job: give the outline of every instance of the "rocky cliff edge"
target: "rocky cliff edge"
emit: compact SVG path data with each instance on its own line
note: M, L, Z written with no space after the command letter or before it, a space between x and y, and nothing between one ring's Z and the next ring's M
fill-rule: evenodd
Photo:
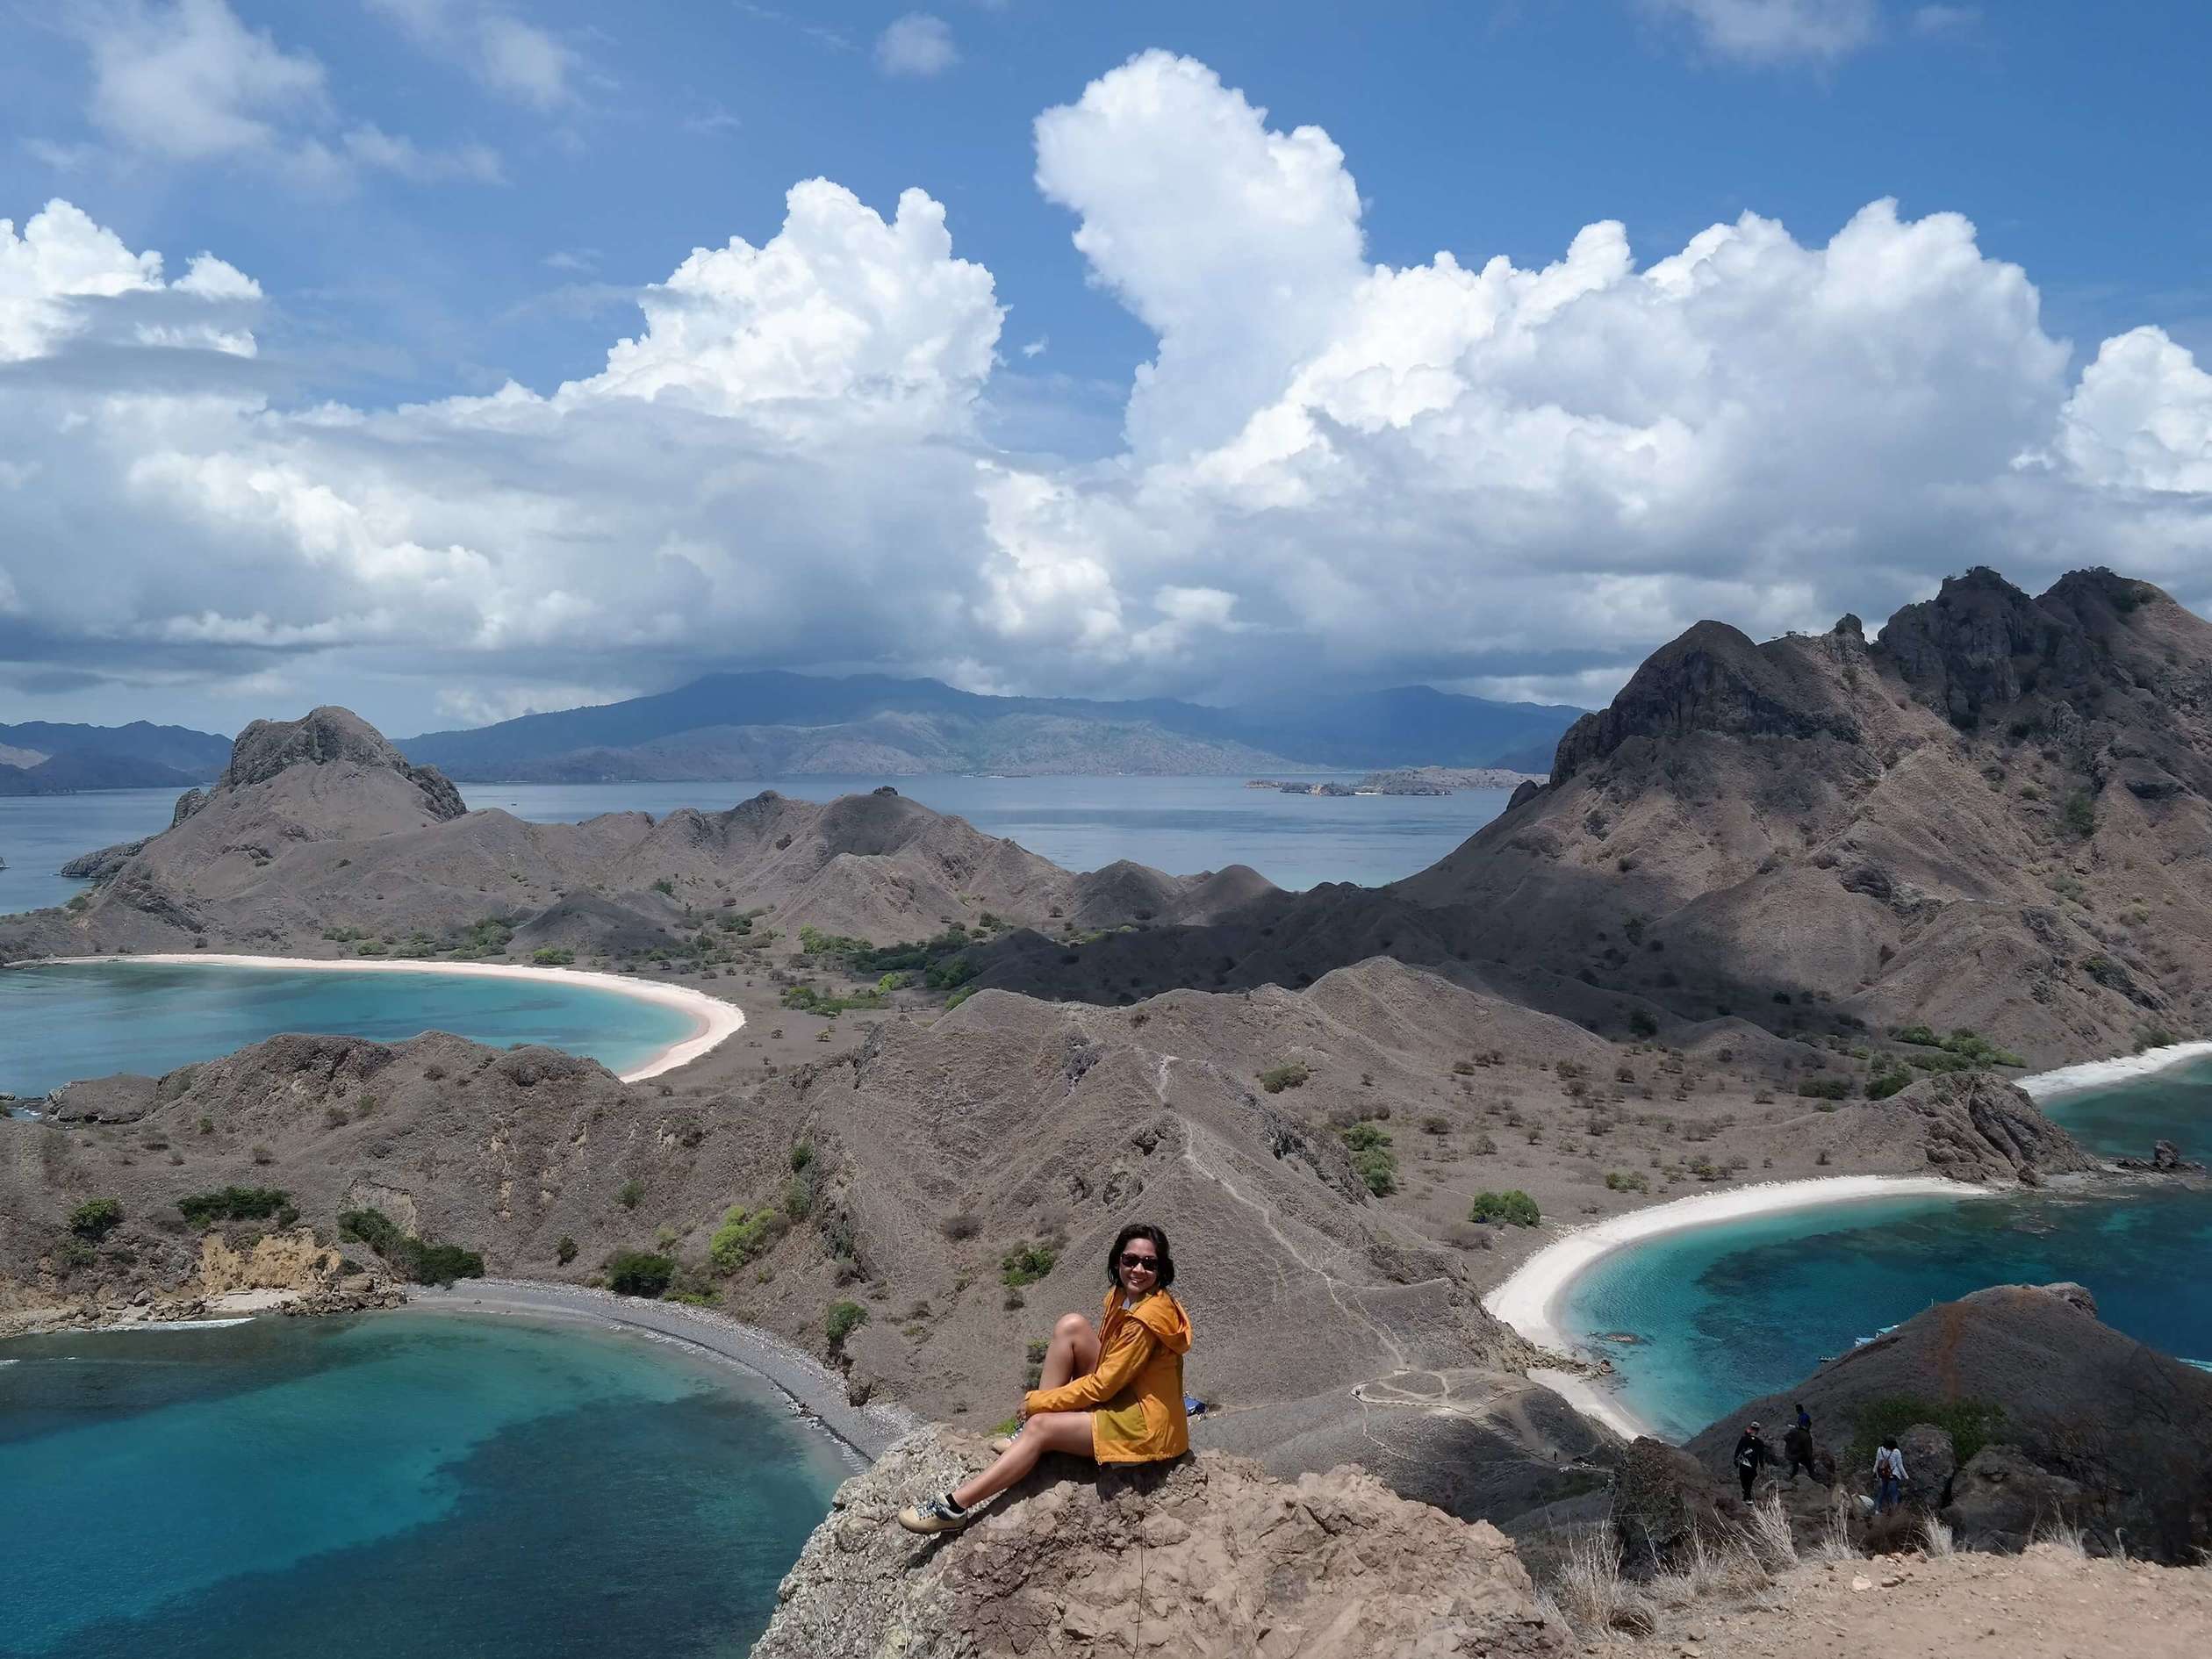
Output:
M1487 1522L1470 1525L1395 1495L1373 1477L1347 1466L1282 1483L1244 1459L1207 1451L1164 1465L1116 1471L1053 1458L960 1533L933 1540L906 1534L894 1520L899 1505L959 1482L988 1457L978 1437L930 1428L901 1440L871 1470L846 1483L781 1587L774 1620L753 1650L754 1659L877 1659L895 1655L967 1659L1128 1652L1242 1659L1445 1659L1445 1655L1555 1655L1573 1651L1568 1632L1540 1612L1530 1579L1508 1540Z

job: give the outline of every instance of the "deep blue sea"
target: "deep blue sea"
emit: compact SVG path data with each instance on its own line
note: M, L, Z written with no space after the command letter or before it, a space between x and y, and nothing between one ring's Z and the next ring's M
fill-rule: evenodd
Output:
M2029 1192L1985 1199L1902 1198L1833 1205L1668 1235L1605 1257L1569 1289L1563 1324L1620 1371L1623 1404L1668 1435L1684 1438L1747 1400L1792 1386L1821 1361L1929 1305L1993 1283L2077 1281L2090 1288L2106 1322L2180 1358L2212 1361L2212 1193L2147 1180L2082 1197ZM2045 1102L2045 1110L2094 1151L2147 1155L2154 1138L2169 1138L2198 1159L2212 1153L2212 1063L2201 1062ZM1622 1332L1637 1339L1627 1345L1602 1339Z
M1247 789L1234 777L807 776L729 783L463 786L471 808L499 808L536 822L573 822L607 812L640 810L659 816L684 805L720 811L769 788L794 798L819 801L890 784L928 807L962 816L1068 869L1088 870L1125 858L1180 874L1247 863L1282 887L1303 889L1326 880L1375 885L1405 877L1436 861L1504 810L1507 791L1471 791L1444 797L1312 797ZM169 791L121 791L38 798L0 798L0 915L61 903L83 887L52 873L78 853L166 829L176 797ZM1303 780L1353 782L1361 773L1300 774Z
M841 1454L756 1378L672 1347L587 1328L403 1311L336 1319L263 1318L222 1330L69 1335L0 1341L0 1519L7 1544L0 1586L0 1652L14 1659L677 1659L743 1654L773 1611L775 1588L848 1470Z
M394 1042L434 1028L498 1047L520 1043L544 1044L596 1059L621 1074L690 1033L693 1023L684 1012L582 983L540 978L484 978L392 972L352 973L225 966L225 964L65 963L0 970L0 1092L33 1097L72 1080L126 1071L154 1074L225 1054L281 1031L348 1034Z

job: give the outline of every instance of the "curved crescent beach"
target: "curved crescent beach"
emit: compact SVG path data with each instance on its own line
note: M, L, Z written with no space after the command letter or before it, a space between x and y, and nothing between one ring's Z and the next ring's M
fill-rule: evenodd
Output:
M1775 1212L1883 1197L1922 1196L1970 1198L1992 1196L1987 1190L1939 1177L1844 1176L1792 1181L1763 1183L1654 1205L1572 1231L1537 1253L1483 1300L1484 1308L1530 1341L1555 1352L1572 1353L1580 1344L1560 1324L1565 1297L1575 1281L1598 1261L1620 1249L1677 1232L1727 1224ZM1532 1368L1530 1377L1550 1387L1578 1409L1629 1437L1655 1433L1624 1408L1617 1395L1569 1372Z
M2148 1049L2135 1054L2075 1064L2016 1080L2018 1087L2038 1101L2083 1089L2103 1087L2137 1078L2212 1055L2212 1041L2190 1041Z
M114 962L187 966L209 964L226 966L329 972L428 973L456 976L539 980L568 984L582 983L612 993L680 1010L692 1018L694 1029L684 1038L657 1052L643 1064L620 1075L625 1083L648 1080L683 1066L707 1053L743 1026L746 1016L736 1005L694 988L635 980L610 973L506 964L310 959L195 952L53 959L56 962Z

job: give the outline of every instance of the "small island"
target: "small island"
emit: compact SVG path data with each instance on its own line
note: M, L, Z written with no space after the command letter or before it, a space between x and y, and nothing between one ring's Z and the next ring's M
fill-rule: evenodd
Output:
M1464 768L1432 765L1371 772L1353 786L1335 781L1285 780L1264 778L1248 779L1244 786L1291 794L1335 798L1382 795L1410 796L1447 796L1461 789L1513 790L1525 782L1544 783L1545 776L1497 767Z

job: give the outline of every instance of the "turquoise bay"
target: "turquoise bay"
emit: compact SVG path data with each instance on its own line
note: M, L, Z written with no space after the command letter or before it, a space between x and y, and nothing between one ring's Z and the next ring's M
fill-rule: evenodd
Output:
M2180 1358L2212 1361L2212 1192L2177 1182L2146 1180L2100 1187L2086 1194L2022 1193L1987 1199L1884 1198L1778 1214L1663 1236L1603 1258L1568 1289L1562 1326L1614 1362L1626 1408L1670 1437L1683 1438L1747 1400L1789 1387L1826 1358L1929 1305L1993 1283L2078 1281L2092 1289L2106 1322ZM2160 1136L2200 1158L2212 1146L2212 1064L2198 1063L2046 1102L2048 1112L2095 1153L2144 1154Z
M330 971L194 963L87 962L54 964L0 970L0 1091L31 1097L75 1079L126 1071L152 1074L223 1055L280 1032L341 1033L392 1042L436 1029L493 1045L545 1044L599 1059L618 1074L636 1068L693 1031L693 1021L681 1010L558 976L482 977L426 973Z
M32 1656L277 1659L297 1655L738 1655L766 1623L777 1585L848 1469L838 1448L801 1423L765 1384L675 1348L591 1329L421 1311L325 1320L263 1319L225 1329L41 1337L0 1342L0 1483L14 1540L0 1614L0 1653Z

